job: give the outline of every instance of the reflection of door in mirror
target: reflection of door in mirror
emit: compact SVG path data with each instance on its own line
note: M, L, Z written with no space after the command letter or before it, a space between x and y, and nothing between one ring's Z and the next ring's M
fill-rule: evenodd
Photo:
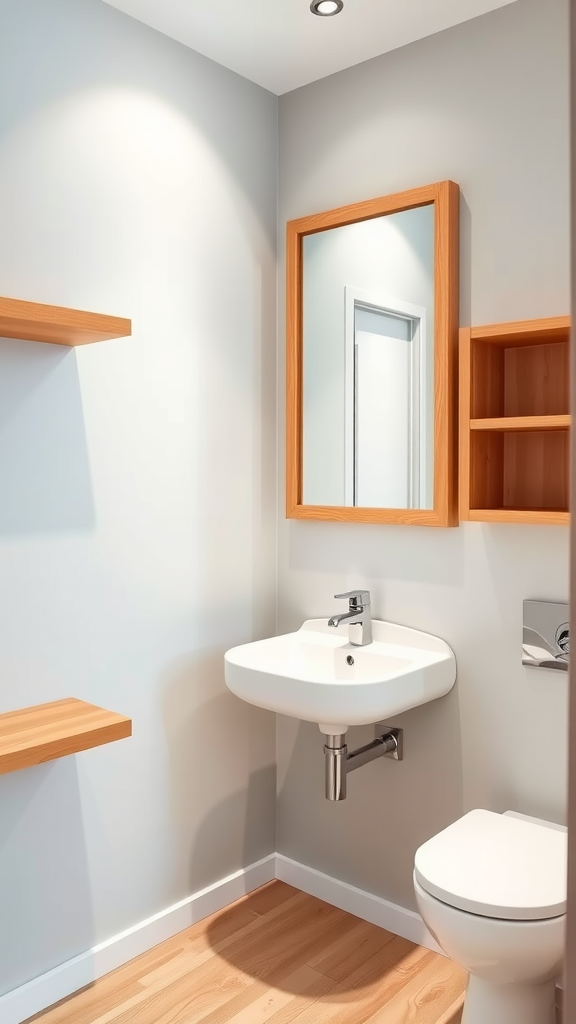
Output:
M431 204L311 234L303 239L303 498L304 504L409 509L433 508L434 276L434 208Z
M426 309L399 300L369 301L355 290L346 289L345 426L345 506L404 508L430 508L432 503L432 484L433 436L426 419L426 374L430 360L426 361Z

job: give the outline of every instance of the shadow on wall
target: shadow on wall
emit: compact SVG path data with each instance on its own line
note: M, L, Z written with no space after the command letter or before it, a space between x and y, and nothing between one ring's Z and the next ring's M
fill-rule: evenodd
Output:
M80 951L91 948L95 941L94 919L77 770L75 758L67 758L0 777L0 915L3 925L0 929L0 994L4 994L70 959Z
M95 511L76 357L75 353L60 346L2 339L0 343L0 478L2 482L0 504L0 535L37 534L70 530L91 530L95 524Z
M212 648L188 657L172 670L165 685L164 719L169 766L170 817L177 835L176 875L178 891L186 896L275 851L276 772L270 714L241 701L225 689L223 678L223 652ZM268 765L262 739L267 732L271 737ZM239 781L248 778L246 788L238 789Z
M278 732L280 776L278 786L278 850L283 854L337 879L407 908L416 909L412 878L414 852L419 846L463 814L463 775L458 691L456 687L445 697L386 720L386 725L404 728L405 755L401 763L380 758L350 774L346 801L333 803L325 799L323 739L316 725L282 717ZM350 750L374 739L375 726L351 727L346 738Z
M402 998L401 987L436 955L369 922L362 921L318 899L308 897L289 886L279 885L255 892L236 906L224 910L209 923L207 934L211 948L237 971L287 995L278 997L278 1016L288 1003L293 1010L292 996L301 997L303 1008L313 1003L318 1019L340 1019L343 1006L352 1005L371 1018L393 995ZM295 821L307 838L306 863L332 874L346 879L345 844L346 835L353 836L360 874L366 871L362 861L370 860L376 880L371 891L385 891L390 875L400 875L412 891L412 861L398 852L397 835L402 831L402 844L414 848L437 829L439 813L444 826L462 811L461 770L457 695L453 692L449 698L448 718L457 735L442 767L433 774L429 769L438 742L437 719L424 716L419 708L395 720L408 730L413 757L399 765L378 761L360 770L351 781L348 801L338 805L324 801L322 739L316 725L291 719L294 743L280 794L280 802L290 800L294 821L286 827L287 809L282 809L284 831L289 834ZM246 1015L252 991L243 984L236 993L230 987L220 993L228 1013ZM366 741L365 730L354 729L353 744ZM458 1024L460 1011L446 1013L446 1024ZM454 1004L454 992L439 996ZM280 835L278 847L290 854ZM425 761L413 756L418 748ZM358 878L347 878L351 883L359 884ZM396 1010L401 1017L406 1004Z

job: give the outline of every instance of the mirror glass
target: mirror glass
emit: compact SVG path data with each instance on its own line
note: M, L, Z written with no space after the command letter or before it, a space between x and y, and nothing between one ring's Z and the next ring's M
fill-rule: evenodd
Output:
M404 509L430 509L434 507L434 292L435 207L432 203L304 235L302 242L302 501L306 505Z

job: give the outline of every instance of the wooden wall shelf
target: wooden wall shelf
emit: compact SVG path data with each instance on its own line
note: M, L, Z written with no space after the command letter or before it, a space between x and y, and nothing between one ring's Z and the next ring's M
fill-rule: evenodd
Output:
M487 418L470 420L470 430L522 431L547 430L557 430L571 427L571 417L568 413L563 415L508 417Z
M128 737L132 734L132 724L129 718L73 698L62 700L6 713L0 714L0 774L5 774Z
M12 338L70 346L82 345L131 335L131 321L127 319L89 312L10 298L0 297L0 337Z
M561 317L464 329L460 330L460 519L473 521L565 524L569 522L569 444L571 423L569 388L570 317Z

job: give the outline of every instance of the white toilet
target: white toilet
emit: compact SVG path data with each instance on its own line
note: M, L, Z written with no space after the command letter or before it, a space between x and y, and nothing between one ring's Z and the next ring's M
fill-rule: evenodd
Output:
M418 906L424 922L446 955L470 972L461 1024L555 1024L555 985L562 972L566 906L567 835L564 827L509 812L502 814L475 809L421 846L415 854L414 883Z

